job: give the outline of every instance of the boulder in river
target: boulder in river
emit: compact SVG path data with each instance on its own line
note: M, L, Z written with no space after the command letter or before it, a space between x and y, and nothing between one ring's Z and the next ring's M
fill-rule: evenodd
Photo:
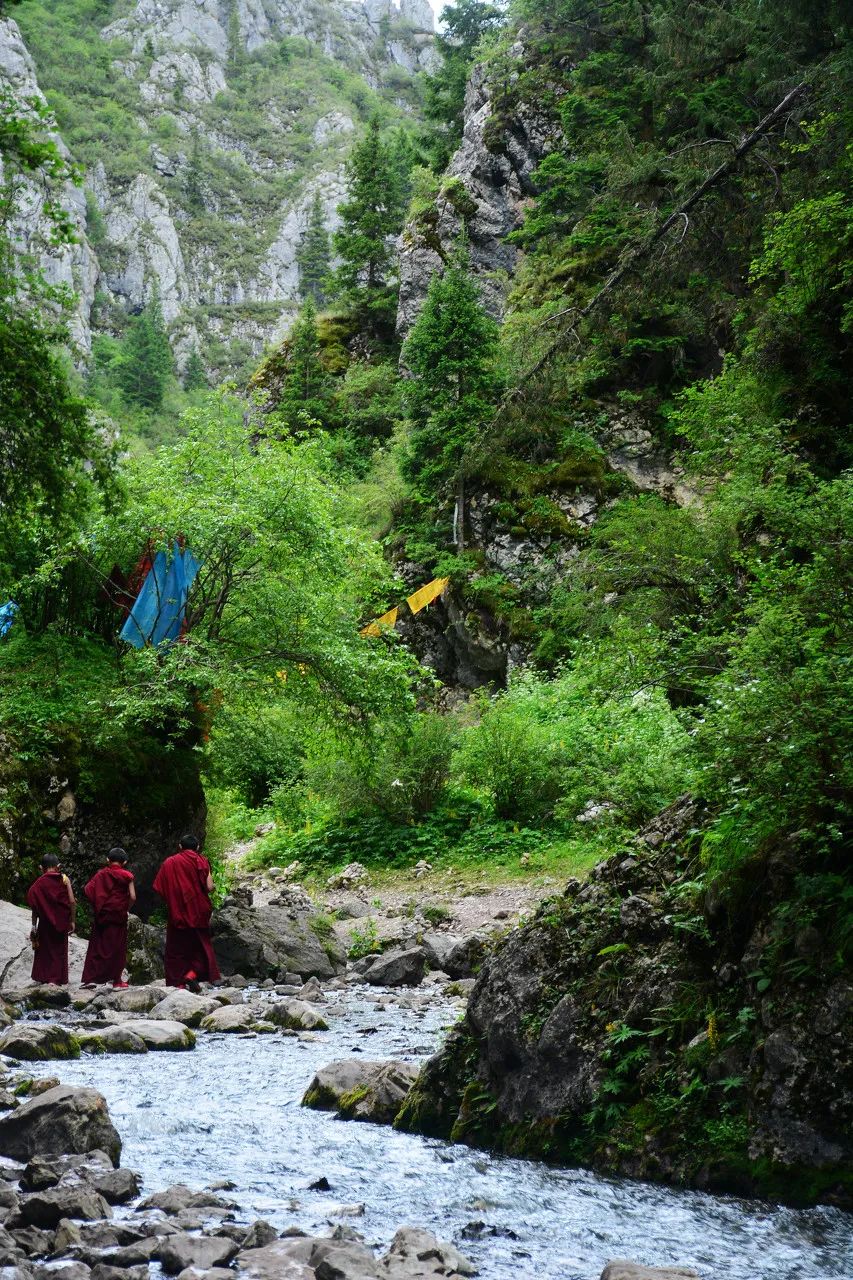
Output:
M0 1119L0 1154L19 1160L30 1160L35 1154L50 1155L104 1151L117 1167L121 1151L121 1140L111 1120L105 1099L96 1090L59 1085L29 1100L16 1110Z
M176 1274L189 1267L202 1271L215 1267L227 1267L238 1252L238 1245L230 1238L218 1236L198 1236L185 1233L168 1236L161 1244L158 1252L161 1265L166 1274Z
M412 1280L416 1277L472 1277L478 1274L476 1267L450 1243L440 1241L429 1231L412 1227L404 1227L397 1231L388 1252L382 1259L382 1275L392 1280Z
M376 958L364 972L365 981L373 985L394 987L419 985L424 975L426 962L423 950L419 947L404 949L397 949L386 952Z
M150 1010L152 1018L156 1019L177 1021L191 1027L198 1027L202 1019L219 1007L219 1002L213 997L200 995L188 990L173 990L164 994L162 999Z
M256 1030L262 1021L261 1014L257 1007L247 1003L245 1004L219 1006L203 1018L200 1025L203 1031L212 1032L225 1032L242 1033L247 1031Z
M130 1025L132 1033L142 1039L148 1049L154 1051L175 1051L190 1050L195 1047L196 1039L194 1032L181 1022L166 1020L154 1020L136 1019Z
M342 1118L377 1123L392 1123L419 1072L415 1064L399 1061L366 1061L359 1059L347 1059L334 1062L316 1072L302 1100L302 1105L319 1110L335 1110Z
M77 1034L78 1041L84 1052L90 1054L140 1054L148 1052L148 1047L143 1038L135 1031L130 1023L115 1024L106 1024L82 1029Z
M299 1030L328 1030L328 1024L320 1013L302 1000L292 999L271 1004L266 1011L269 1020L277 1025L288 1029Z
M312 915L273 904L256 907L234 898L214 914L215 948L222 972L227 975L238 973L248 977L265 979L286 971L298 973L303 980L313 975L322 979L332 977L345 968L345 954L333 935L321 937L315 929Z
M167 993L164 987L152 985L120 989L110 989L99 993L90 1004L89 1009L105 1009L127 1013L148 1013L163 1000Z
M68 1186L59 1186L32 1193L24 1198L20 1205L21 1217L25 1224L47 1228L55 1227L61 1219L80 1219L84 1220L109 1219L113 1214L105 1198L84 1182Z
M218 1209L227 1210L235 1207L220 1197L210 1192L194 1192L184 1184L176 1184L173 1186L149 1196L137 1206L139 1211L158 1210L168 1215L175 1216L189 1209Z
M649 1267L628 1261L617 1259L608 1263L601 1275L601 1280L700 1280L699 1273L692 1269L677 1267Z
M66 1028L49 1023L21 1023L7 1028L0 1036L0 1053L19 1060L36 1061L55 1059L71 1059L80 1057L80 1043Z

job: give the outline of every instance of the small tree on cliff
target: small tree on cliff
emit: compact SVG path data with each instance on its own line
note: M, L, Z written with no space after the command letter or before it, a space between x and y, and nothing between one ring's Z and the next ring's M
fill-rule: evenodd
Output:
M341 226L334 236L334 248L342 260L336 275L336 282L343 296L357 307L366 326L373 327L393 309L393 295L390 287L393 257L388 238L400 229L402 217L397 171L388 149L381 139L379 119L375 115L369 122L365 136L353 149L347 168L347 199L339 207Z
M117 369L117 380L127 399L141 407L155 410L161 407L167 383L173 372L174 362L163 318L158 289L155 289L142 311L131 319L123 341Z
M296 258L299 271L299 291L303 298L311 296L318 306L324 302L329 281L330 261L330 240L323 207L319 192L315 192L309 212L307 224L297 251Z
M308 426L313 422L325 422L329 405L328 377L321 363L316 318L317 312L313 297L309 295L305 300L287 342L287 368L278 413L290 429Z
M482 432L493 411L501 383L496 367L498 326L482 306L464 247L459 248L442 276L434 275L423 307L403 349L403 359L414 375L405 390L412 429L404 471L420 501L432 506L443 489L455 488L454 534L458 553L463 552L465 511L464 466L466 453Z

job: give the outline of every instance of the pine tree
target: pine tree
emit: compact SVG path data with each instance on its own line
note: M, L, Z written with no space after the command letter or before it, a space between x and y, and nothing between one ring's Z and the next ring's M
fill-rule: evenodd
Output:
M381 319L394 305L389 293L393 254L387 240L402 226L402 212L395 170L388 149L381 139L379 119L375 115L368 124L366 135L353 149L347 168L348 199L338 207L342 227L334 234L334 247L342 261L336 275L337 285L344 295L362 312L365 323Z
M122 348L117 364L117 380L128 400L142 407L155 410L161 407L166 386L174 367L172 354L163 318L159 292L155 287L148 302L140 313L132 318L122 342Z
M464 548L465 495L464 490L464 464L466 453L482 432L493 411L501 383L496 368L498 325L483 309L464 247L459 248L442 276L433 276L424 305L403 348L403 359L414 376L407 385L406 394L412 428L404 472L421 500L434 507L442 490L455 488L455 543L460 554Z
M195 345L190 353L185 366L183 378L183 384L186 391L205 389L209 386L208 380L204 365Z
M324 302L328 283L330 264L330 242L322 203L319 193L315 191L308 217L308 221L296 255L296 259L299 271L299 291L303 298L311 296L318 306Z
M328 379L320 360L320 348L316 320L317 312L313 297L309 294L305 299L287 342L287 370L278 410L289 428L305 426L312 422L324 423L329 405Z

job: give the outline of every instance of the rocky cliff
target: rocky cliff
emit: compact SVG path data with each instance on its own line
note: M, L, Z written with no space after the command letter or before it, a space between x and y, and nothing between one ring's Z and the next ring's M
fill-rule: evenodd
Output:
M330 230L334 228L348 149L367 115L381 105L387 117L403 119L416 105L414 74L430 66L434 57L432 11L426 0L315 0L311 5L285 0L116 0L101 7L95 24L91 8L73 2L56 10L26 5L19 15L24 37L11 19L0 22L0 76L19 100L46 93L64 140L85 171L85 189L68 189L80 242L50 261L49 271L78 292L75 335L84 356L90 349L92 332L120 330L124 316L139 309L156 287L180 363L195 346L213 371L223 374L257 353L287 319L297 297L296 251L315 192L319 192ZM44 233L36 198L21 235L34 245Z
M693 842L702 817L690 800L682 800L644 830L631 848L598 865L586 884L570 879L562 896L543 903L529 924L510 933L484 964L462 1023L426 1068L397 1121L400 1127L519 1154L543 1156L653 1180L770 1195L793 1202L823 1200L849 1206L853 1121L853 988L838 959L836 924L795 903L798 856L795 842L753 860L738 892L723 899L699 869Z

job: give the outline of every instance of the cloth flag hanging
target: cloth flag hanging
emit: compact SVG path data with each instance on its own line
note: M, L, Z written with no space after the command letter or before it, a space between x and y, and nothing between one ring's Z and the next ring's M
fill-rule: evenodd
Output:
M167 562L165 552L161 551L156 554L131 611L120 633L120 638L137 648L156 646L163 642L177 639L185 623L188 594L200 565L188 549L184 549L175 541L171 560Z
M361 636L379 636L383 627L393 628L397 620L399 609L395 606L380 617L367 625L359 631Z
M14 600L9 600L0 606L0 639L5 638L9 631L19 611L19 607Z
M444 577L433 580L408 597L406 601L412 614L416 614L442 594L449 582L449 577Z

